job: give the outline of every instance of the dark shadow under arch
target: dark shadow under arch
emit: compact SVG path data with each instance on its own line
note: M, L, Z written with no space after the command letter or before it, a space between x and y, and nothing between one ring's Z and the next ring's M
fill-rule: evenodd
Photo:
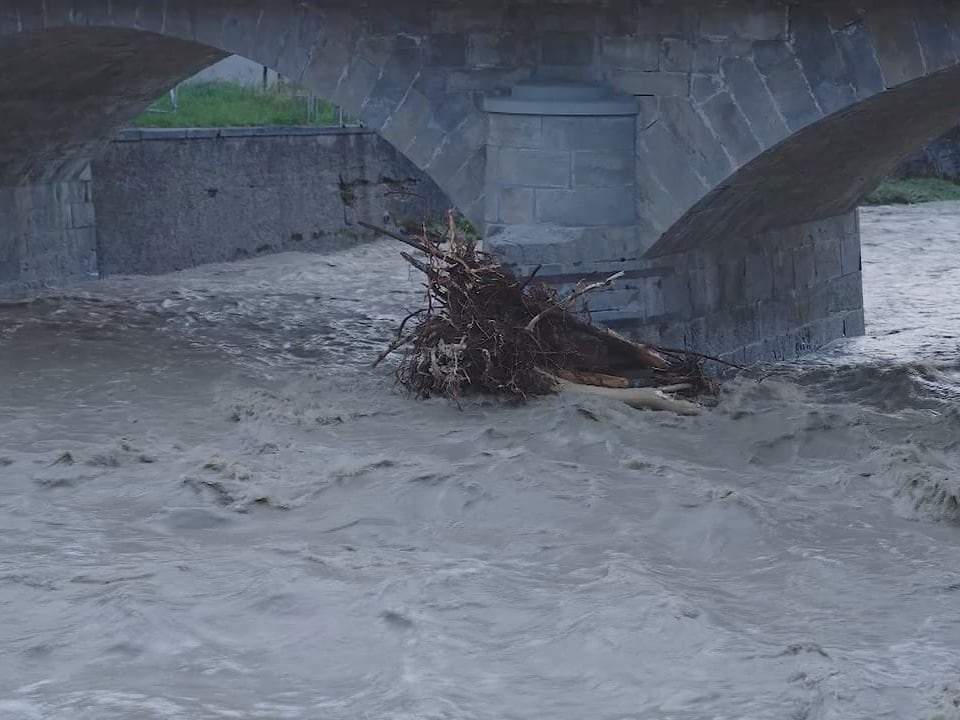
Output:
M103 27L65 27L0 37L0 186L52 182L71 178L83 169L98 147L157 98L183 80L227 55L214 48L145 31Z

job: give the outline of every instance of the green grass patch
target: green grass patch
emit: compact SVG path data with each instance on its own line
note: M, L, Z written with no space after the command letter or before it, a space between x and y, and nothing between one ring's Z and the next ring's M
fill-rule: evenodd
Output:
M133 125L139 127L244 127L278 125L284 126L319 125L332 125L339 122L339 112L335 105L318 99L311 108L306 97L287 84L264 90L239 86L231 83L214 82L181 86L178 92L176 111L168 95L153 105L157 112L147 112L134 119Z
M887 179L872 193L864 200L866 205L912 204L939 201L955 201L960 200L960 183L948 180L936 178L908 178L904 179Z

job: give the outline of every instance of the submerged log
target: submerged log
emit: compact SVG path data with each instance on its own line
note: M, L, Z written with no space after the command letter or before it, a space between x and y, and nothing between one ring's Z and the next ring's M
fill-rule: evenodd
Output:
M579 384L611 388L617 388L624 389L629 387L629 380L626 378L600 373L593 373L560 369L557 374L560 379Z
M558 382L560 389L589 396L616 400L638 409L644 409L670 411L682 415L693 416L702 414L703 408L695 403L670 396L658 388L627 388L623 389L573 383L559 377Z

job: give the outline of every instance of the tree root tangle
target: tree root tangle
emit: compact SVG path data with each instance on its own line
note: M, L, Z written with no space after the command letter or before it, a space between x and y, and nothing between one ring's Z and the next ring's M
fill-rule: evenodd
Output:
M456 400L472 392L522 400L563 389L621 400L635 407L671 410L683 414L696 414L701 407L690 399L718 394L719 384L704 369L711 356L635 342L573 313L573 304L590 293L613 284L623 273L618 273L601 282L580 285L564 297L533 278L519 279L459 232L451 212L444 234L424 228L419 237L404 236L367 223L361 225L413 247L421 257L403 251L402 257L425 278L425 306L407 316L390 344L373 364L377 365L394 352L402 355L396 374L398 382L421 398L437 396Z

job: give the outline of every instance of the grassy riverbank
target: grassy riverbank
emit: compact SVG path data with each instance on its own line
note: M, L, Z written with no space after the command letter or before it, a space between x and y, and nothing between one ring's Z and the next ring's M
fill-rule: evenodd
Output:
M905 179L889 179L883 182L865 201L866 205L915 204L936 201L960 201L960 183L937 178L907 178Z
M323 100L317 100L311 112L307 98L288 85L267 89L249 88L227 83L218 82L182 86L179 90L176 111L169 96L160 99L154 106L156 112L147 112L136 118L132 124L139 127L238 127L280 125L332 125L339 121L339 111L335 106Z

